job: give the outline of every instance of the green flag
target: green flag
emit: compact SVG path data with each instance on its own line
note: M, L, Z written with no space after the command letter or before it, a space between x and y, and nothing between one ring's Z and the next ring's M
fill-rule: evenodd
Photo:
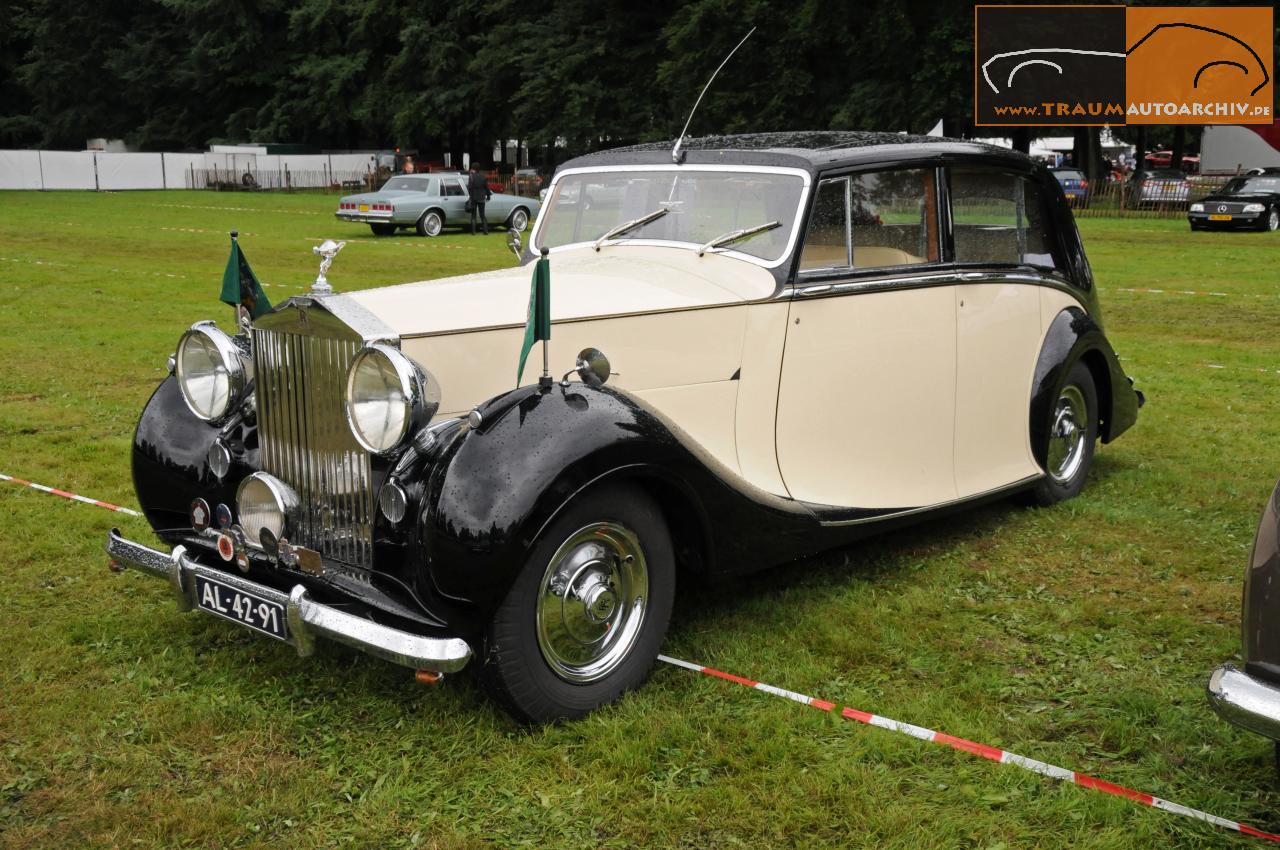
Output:
M549 261L544 250L543 256L535 262L532 279L527 321L517 375L517 387L521 378L528 355L535 341L549 341L551 332L550 303L550 272Z
M220 300L234 307L242 305L249 311L251 318L255 319L271 310L271 305L267 298L233 234L230 255L224 273Z

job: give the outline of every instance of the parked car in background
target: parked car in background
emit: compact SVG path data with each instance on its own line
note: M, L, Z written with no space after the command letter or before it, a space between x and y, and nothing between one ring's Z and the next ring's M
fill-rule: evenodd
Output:
M540 197L540 193L546 182L542 174L536 168L521 168L514 172L515 193L525 197Z
M1233 178L1220 190L1189 206L1188 218L1191 230L1228 229L1244 229L1276 232L1280 229L1280 171Z
M389 236L401 228L413 228L421 236L437 236L447 225L469 226L470 217L467 207L466 175L456 172L434 172L423 174L406 174L392 177L376 192L345 196L340 199L335 217L344 221L367 223L375 235ZM525 230L538 212L542 202L536 199L495 192L485 205L485 215L490 225L501 225L521 231Z
M1051 169L1062 188L1065 196L1071 205L1078 208L1087 208L1089 199L1089 183L1085 175L1077 169L1066 167L1059 167Z
M1244 575L1241 620L1243 670L1230 663L1221 665L1210 676L1207 687L1210 704L1221 717L1241 727L1280 742L1280 482L1265 504ZM1277 747L1277 765L1280 766L1280 743Z
M1130 206L1139 209L1185 209L1188 204L1190 192L1190 184L1185 174L1174 168L1162 168L1144 171L1135 172L1131 179L1130 190Z
M519 267L348 293L297 295L229 335L207 321L181 335L171 370L142 412L131 452L138 500L165 551L110 533L107 550L115 562L166 579L180 605L220 616L309 652L315 636L339 640L434 680L471 662L488 692L521 719L538 722L577 717L641 684L656 660L682 576L727 580L960 508L1015 495L1044 506L1072 498L1086 485L1097 443L1115 440L1136 422L1141 402L1103 331L1097 287L1061 187L1045 167L1014 151L950 139L867 133L766 133L686 140L683 150L653 143L575 158L557 171ZM551 278L549 365L520 357L530 307L530 263L546 252Z

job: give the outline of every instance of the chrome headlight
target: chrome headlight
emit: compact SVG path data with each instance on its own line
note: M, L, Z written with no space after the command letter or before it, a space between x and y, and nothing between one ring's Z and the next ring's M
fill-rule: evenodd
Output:
M1192 203L1190 207L1190 212L1204 212L1204 203Z
M1243 212L1248 213L1260 213L1265 211L1265 205L1260 203L1248 203L1243 208Z
M384 344L371 344L360 351L352 362L346 383L346 415L352 434L360 445L368 451L379 454L387 453L398 447L415 430L430 421L438 409L440 398L439 386L431 375L397 349Z
M222 418L241 400L247 381L245 364L242 354L232 339L212 322L198 322L180 338L175 357L175 372L184 401L193 414L204 421L214 421Z
M247 541L252 545L267 548L262 542L264 530L271 533L269 540L278 540L286 535L288 517L298 508L299 499L292 489L275 477L262 472L256 472L242 480L237 490L236 500L238 516Z

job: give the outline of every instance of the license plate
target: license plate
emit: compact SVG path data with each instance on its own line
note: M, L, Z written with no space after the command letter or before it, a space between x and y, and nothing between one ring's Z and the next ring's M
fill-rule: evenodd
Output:
M366 212L370 209L368 204L360 204L358 209L362 212Z
M288 641L288 634L285 609L283 605L197 574L196 583L197 602L201 609L281 640Z
M1209 216L1209 219L1213 221L1232 221L1232 215L1214 214Z

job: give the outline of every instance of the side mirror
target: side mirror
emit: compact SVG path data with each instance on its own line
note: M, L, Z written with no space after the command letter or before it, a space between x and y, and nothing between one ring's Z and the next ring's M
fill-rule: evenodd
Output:
M576 371L583 383L593 387L599 387L606 383L611 374L611 365L605 354L598 349L590 347L582 350L577 356Z
M507 246L519 260L522 255L522 241L520 232L513 227L508 230Z

